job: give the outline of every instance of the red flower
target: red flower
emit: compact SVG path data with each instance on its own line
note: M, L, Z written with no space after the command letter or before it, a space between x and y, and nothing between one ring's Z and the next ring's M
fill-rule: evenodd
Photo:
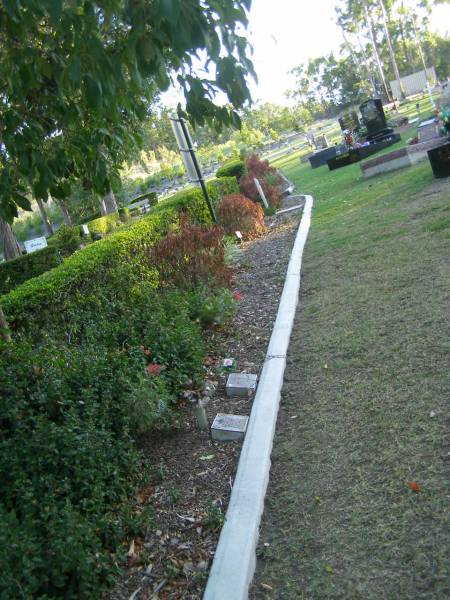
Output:
M415 481L408 481L407 484L410 489L417 493L420 491L420 485Z
M149 375L154 376L159 375L162 369L162 367L163 366L152 363L149 363L146 368Z
M243 296L240 292L236 291L233 294L234 299L238 301L242 300Z
M151 349L144 349L143 351L144 355L148 356L151 355L151 351L152 353Z

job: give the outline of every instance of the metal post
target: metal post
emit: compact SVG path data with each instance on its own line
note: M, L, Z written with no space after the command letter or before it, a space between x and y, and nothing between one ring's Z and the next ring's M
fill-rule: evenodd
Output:
M207 204L213 224L217 222L217 221L214 209L211 202L207 189L194 149L192 145L192 141L183 118L179 118L178 120L182 129L186 142L188 150L191 156L197 175L198 182L199 182Z

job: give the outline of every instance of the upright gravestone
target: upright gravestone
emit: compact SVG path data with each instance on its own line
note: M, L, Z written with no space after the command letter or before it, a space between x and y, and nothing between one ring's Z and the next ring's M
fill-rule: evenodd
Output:
M379 99L370 99L360 105L360 109L363 123L367 130L367 140L380 140L387 135L392 134L392 129L388 127L381 100Z
M314 142L316 147L316 150L321 150L327 148L328 148L328 141L325 135L320 135L316 137Z
M433 118L422 123L418 127L418 138L419 142L424 142L436 138L440 136L439 129L439 125Z

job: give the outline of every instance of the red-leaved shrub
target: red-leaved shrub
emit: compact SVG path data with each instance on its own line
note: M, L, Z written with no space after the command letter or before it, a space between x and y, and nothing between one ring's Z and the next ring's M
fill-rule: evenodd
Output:
M275 208L280 205L281 195L281 190L280 186L282 182L281 177L277 174L276 169L270 166L267 160L261 160L255 153L248 157L246 162L247 168L247 174L243 176L239 179L239 187L242 194L247 197L255 201L260 202L260 197L254 181L255 178L259 180L266 198L270 206Z
M150 260L157 266L162 283L174 284L179 287L191 289L200 284L219 286L229 286L231 281L231 272L225 263L225 258L223 238L223 231L219 226L209 227L202 227L189 223L186 215L181 215L180 220L180 227L179 231L169 234L149 249Z
M216 210L217 218L219 223L228 234L233 234L237 231L241 231L242 235L247 239L258 236L265 231L264 216L264 212L260 204L256 203L242 195L238 194L235 194L225 197Z

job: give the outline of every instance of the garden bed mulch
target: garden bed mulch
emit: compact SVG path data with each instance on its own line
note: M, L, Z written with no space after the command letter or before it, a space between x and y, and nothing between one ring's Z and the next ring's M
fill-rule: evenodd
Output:
M177 599L201 599L227 507L241 447L241 442L213 442L208 432L200 431L195 420L194 407L199 398L203 399L210 424L217 412L250 415L252 398L227 398L225 392L227 374L221 367L224 358L231 357L236 361L238 371L259 374L263 364L284 283L285 275L301 213L295 210L282 216L267 217L268 231L262 238L240 244L234 255L233 290L239 294L238 311L230 326L223 330L209 330L206 335L206 346L209 352L206 361L206 378L203 390L187 390L178 414L178 421L171 434L151 434L143 440L142 444L153 473L152 481L138 493L138 501L142 507L151 507L154 517L143 538L127 540L128 564L123 575L109 596L110 600ZM283 201L283 208L302 204L302 196L290 196Z

